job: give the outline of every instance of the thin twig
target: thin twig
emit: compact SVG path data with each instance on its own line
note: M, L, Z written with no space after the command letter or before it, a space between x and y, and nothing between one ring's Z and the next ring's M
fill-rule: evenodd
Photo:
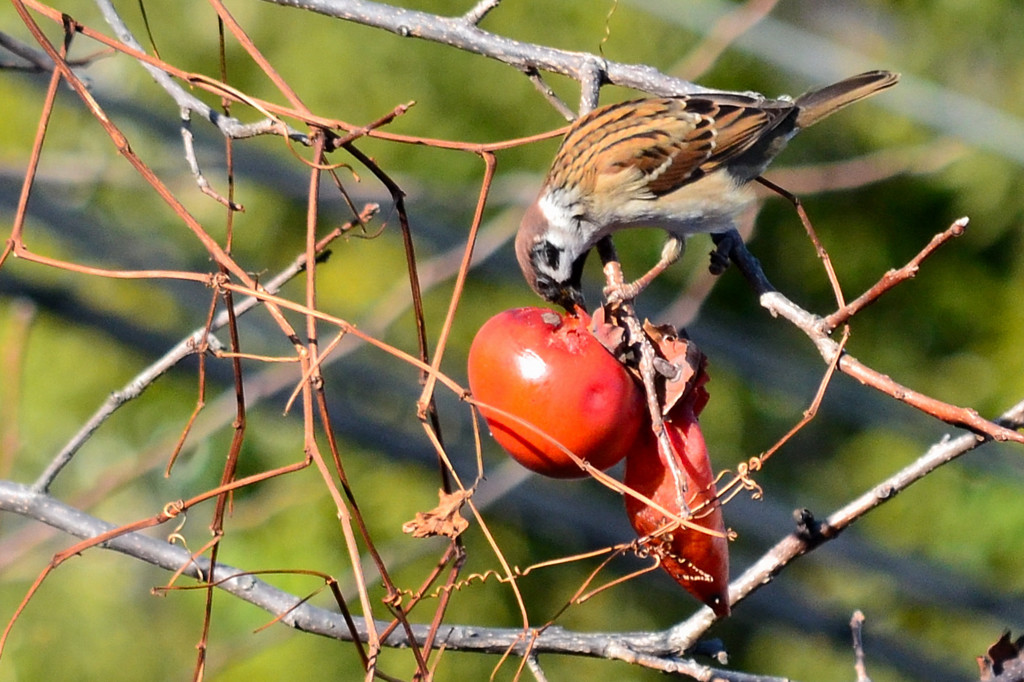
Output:
M231 210L238 211L244 211L243 206L225 198L213 189L203 173L199 164L195 149L194 138L191 128L191 114L189 109L181 108L181 132L185 153L185 157L197 186L200 191Z
M916 276L922 262L948 241L965 233L969 220L966 216L955 221L944 231L935 235L926 247L901 268L889 271L874 285L856 299L823 319L824 327L828 332L835 329L872 303L898 284Z
M530 81L535 87L566 121L573 121L576 117L576 113L564 102L544 79L538 70L532 67L525 70L526 75Z
M461 17L462 21L476 27L487 15L500 4L501 0L479 0L477 4Z
M838 308L844 308L847 304L829 255L819 238L799 197L776 184L762 177L757 177L756 181L783 197L793 205L803 226L815 249L818 256L822 263L829 281L832 287Z
M850 624L855 660L855 670L857 677L857 682L873 682L867 673L865 659L865 652L863 644L863 626L865 619L864 615L859 609L853 613Z

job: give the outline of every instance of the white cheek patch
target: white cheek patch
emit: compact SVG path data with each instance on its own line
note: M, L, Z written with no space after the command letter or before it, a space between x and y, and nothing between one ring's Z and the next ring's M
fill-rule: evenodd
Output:
M538 206L549 226L545 238L554 245L564 249L571 241L578 241L578 221L571 208L571 202L567 201L565 196L557 196L553 193L547 192L538 201Z
M538 238L538 242L545 242L560 253L556 269L551 267L547 262L535 263L535 267L549 275L556 282L565 282L570 279L574 262L583 248L589 247L587 240L580 232L580 222L563 200L566 197L546 192L538 201L538 208L547 222L547 228Z

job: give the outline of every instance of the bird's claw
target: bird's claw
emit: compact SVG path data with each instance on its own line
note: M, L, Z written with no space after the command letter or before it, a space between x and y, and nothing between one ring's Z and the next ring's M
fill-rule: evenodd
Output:
M629 283L622 283L610 284L603 289L603 294L607 303L612 306L616 306L632 302L642 291L646 286L646 284L639 280Z
M742 239L736 230L729 230L729 231L710 235L716 247L710 254L709 272L713 275L718 276L725 272L731 261L731 257L732 253L738 244L742 243Z

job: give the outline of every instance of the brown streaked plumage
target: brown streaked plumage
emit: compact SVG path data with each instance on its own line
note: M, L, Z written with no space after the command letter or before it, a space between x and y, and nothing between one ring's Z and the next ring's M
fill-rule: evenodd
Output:
M678 242L696 232L725 232L753 197L748 183L761 174L794 134L846 106L897 84L898 74L874 70L789 100L725 93L634 100L603 106L578 119L565 136L537 200L528 208L516 239L517 258L529 285L545 299L569 307L581 301L580 276L585 257L598 240L620 229L639 226L662 227ZM643 286L680 254L679 247L667 248L661 262L643 279ZM639 293L635 287L627 295Z

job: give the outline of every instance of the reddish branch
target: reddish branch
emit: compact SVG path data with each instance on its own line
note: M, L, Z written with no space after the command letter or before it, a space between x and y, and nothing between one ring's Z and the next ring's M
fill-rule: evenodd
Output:
M924 412L951 425L967 429L994 440L1024 443L1024 434L983 418L973 409L953 405L928 396L898 383L890 377L868 367L844 350L840 343L831 338L830 333L833 329L828 321L801 308L775 289L767 279L758 262L737 238L730 255L734 263L759 295L761 305L775 316L783 317L806 334L814 343L827 365L835 364L840 371L853 377L860 382ZM944 232L936 236L907 266L887 274L864 295L835 313L836 319L845 320L868 305L896 284L913 276L919 264L939 246L962 232L967 220L960 219Z
M823 319L824 330L831 331L843 324L858 312L877 300L885 293L898 284L916 275L923 261L933 254L937 249L953 238L963 235L969 222L968 218L964 217L953 222L949 228L933 237L927 246L923 249L903 267L888 271L878 282L856 299Z

